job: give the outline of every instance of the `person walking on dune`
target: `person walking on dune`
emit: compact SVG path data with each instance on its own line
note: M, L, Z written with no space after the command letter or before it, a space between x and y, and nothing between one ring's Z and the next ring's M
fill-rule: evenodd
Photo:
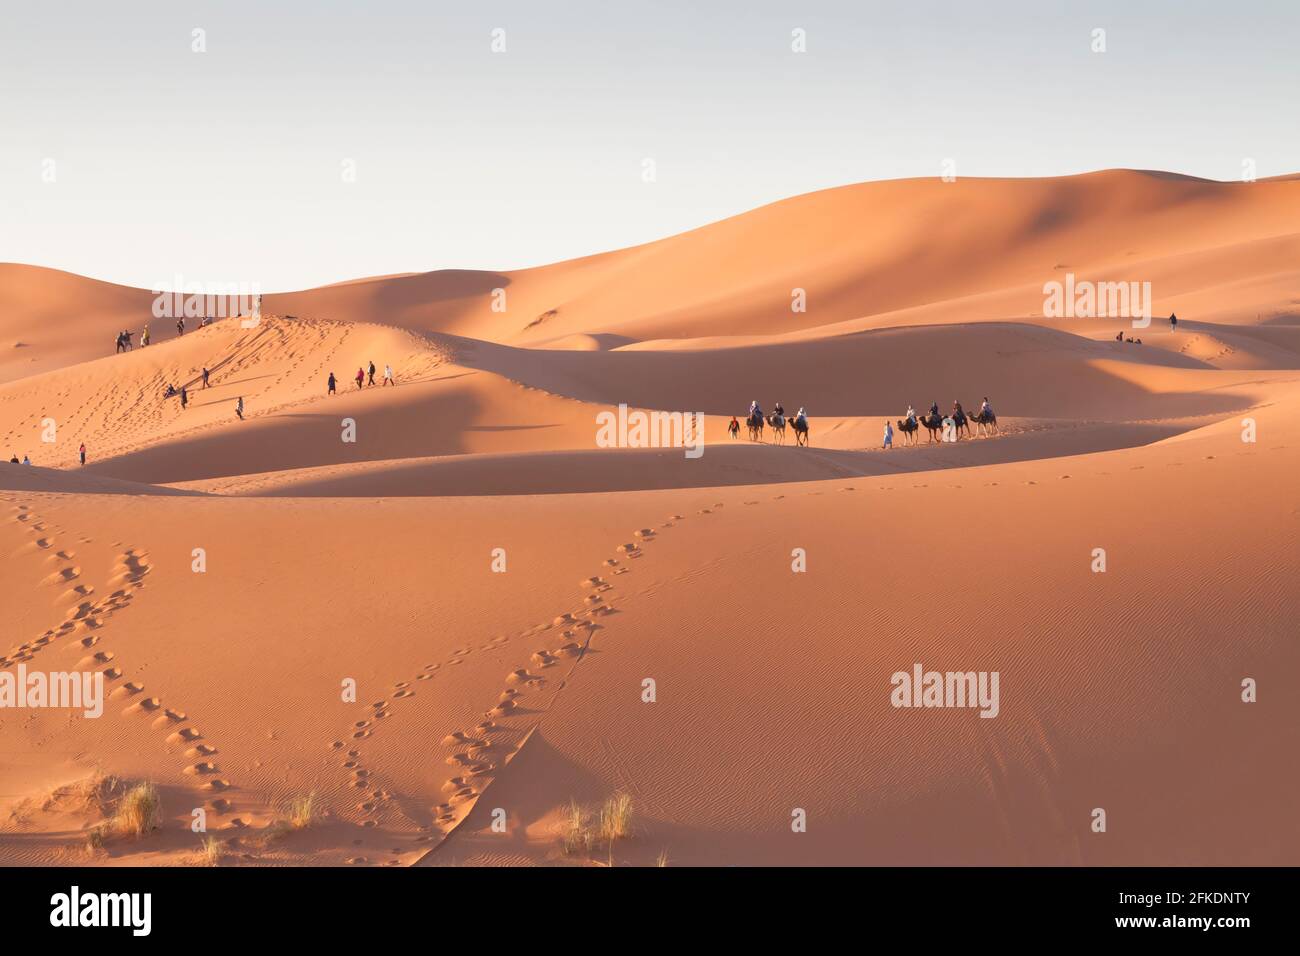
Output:
M82 442L79 449L80 463L83 468L86 463L86 456L87 452L85 443Z
M365 376L364 373L364 369L359 367L355 377L355 379L358 390L363 388Z
M331 371L329 374L327 384L328 391L327 392L328 395L336 395L336 387L337 381L334 373Z
M133 330L125 330L123 333L124 339L125 351L131 351L133 348L133 337L134 335Z
M178 333L178 337L183 336L185 328L184 318L180 316L177 320L176 326Z
M125 351L125 332L119 332L116 339L116 354Z
M892 449L893 428L890 420L885 420L884 427L883 442L882 449L887 450Z
M386 363L384 371L384 375L383 386L394 385L395 387L395 382L391 365Z
M180 401L183 412L187 408L188 404L188 394L186 386L182 386L180 392Z
M239 420L243 421L244 403L241 395L237 400L236 409L236 413Z
M1177 328L1177 322L1178 322L1176 314L1172 313L1169 320L1171 332L1176 332Z
M375 379L376 367L372 359L368 366L368 387L372 387L376 385Z
M728 432L731 438L734 439L738 438L740 427L737 417L734 414L728 426Z
M141 344L142 348L147 347L150 341L150 334L148 325L146 325L143 330L141 337Z
M206 367L202 367L202 378L203 388L206 389L209 387L209 378L210 372Z

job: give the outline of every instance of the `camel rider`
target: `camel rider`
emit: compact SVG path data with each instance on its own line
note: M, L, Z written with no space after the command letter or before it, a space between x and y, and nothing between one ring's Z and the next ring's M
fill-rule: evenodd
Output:
M757 400L753 400L749 412L748 416L750 420L761 419L764 417L760 406Z
M908 422L915 423L916 419L916 413L913 407L909 404L905 418Z
M930 416L933 418L937 418L939 415L937 401L932 403L930 407Z
M806 419L806 414L804 408L801 406L795 418L795 425L801 429L807 424Z
M984 397L981 405L980 412L981 417L986 418L990 417L992 411L991 406L987 397Z
M785 415L784 408L781 403L777 402L774 406L774 415L780 418L784 419Z

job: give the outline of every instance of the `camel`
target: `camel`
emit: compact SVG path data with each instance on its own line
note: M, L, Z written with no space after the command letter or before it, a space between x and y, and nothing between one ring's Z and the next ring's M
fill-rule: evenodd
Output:
M795 433L797 447L800 446L807 447L809 442L809 426L806 419L802 420L795 419L790 421Z
M897 420L897 429L903 436L905 443L910 445L916 443L917 439L917 435L920 426L915 419Z
M968 421L968 415L962 410L957 410L952 415L955 427L955 439L960 441L964 433L968 440L971 436Z
M943 417L936 413L919 418L920 425L926 428L928 433L929 443L941 441L941 435L939 435L943 426Z
M763 417L759 414L755 414L748 417L747 422L750 440L753 441L762 441L764 422Z
M969 416L969 420L978 426L979 434L983 435L987 433L998 434L998 428L996 416L991 409L986 416L981 412L974 413Z
M782 415L774 414L768 417L767 422L773 431L774 441L780 444L784 443L786 427L786 420Z

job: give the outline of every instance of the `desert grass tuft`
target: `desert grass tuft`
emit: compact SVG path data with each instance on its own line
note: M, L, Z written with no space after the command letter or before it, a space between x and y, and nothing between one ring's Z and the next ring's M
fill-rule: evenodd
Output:
M202 840L200 855L204 863L209 866L218 866L225 855L226 849L225 843L214 836L208 835Z
M567 855L589 854L599 847L606 848L612 866L612 851L615 843L630 836L632 829L633 810L631 798L628 794L619 793L610 797L599 808L589 809L572 800L565 810L561 823L561 840L563 852Z
M161 825L161 799L158 789L153 783L146 782L135 785L124 794L119 801L112 819L112 827L115 832L123 835L139 837Z
M305 829L311 826L317 817L316 794L313 792L309 794L296 796L290 802L287 816L290 826L294 829Z

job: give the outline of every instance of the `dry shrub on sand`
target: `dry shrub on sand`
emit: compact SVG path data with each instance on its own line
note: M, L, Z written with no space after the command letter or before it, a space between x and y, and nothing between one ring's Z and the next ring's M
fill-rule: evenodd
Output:
M586 808L572 800L566 809L561 824L561 839L563 851L566 855L589 854L598 847L603 847L611 854L615 843L630 836L632 829L633 810L631 797L625 793L618 793L608 798L599 808Z

